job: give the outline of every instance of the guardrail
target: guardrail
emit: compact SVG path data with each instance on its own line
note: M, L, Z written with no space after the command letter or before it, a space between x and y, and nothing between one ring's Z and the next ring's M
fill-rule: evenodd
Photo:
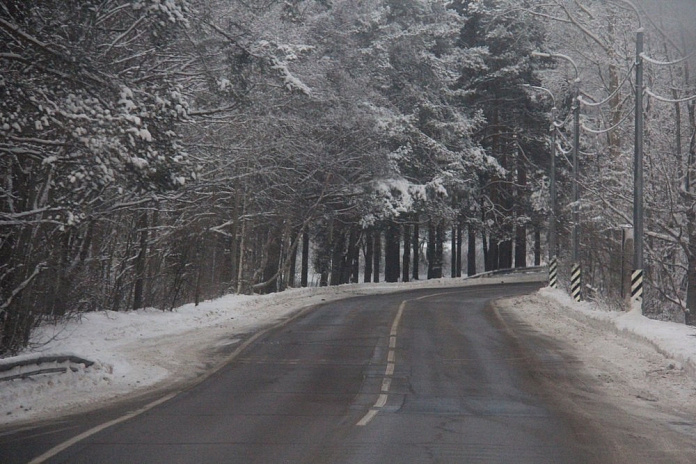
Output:
M548 268L545 266L535 266L533 267L513 268L490 271L485 272L468 277L468 279L474 279L490 277L501 275L536 273L545 272Z
M56 373L65 373L69 370L76 372L84 368L92 366L95 362L73 355L59 355L55 356L47 356L36 358L31 358L3 364L0 359L0 382L18 379L25 379L36 375Z

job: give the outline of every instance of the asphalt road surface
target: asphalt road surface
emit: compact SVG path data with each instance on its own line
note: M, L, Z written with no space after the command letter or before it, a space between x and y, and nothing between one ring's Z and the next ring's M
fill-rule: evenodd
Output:
M538 284L514 285L420 290L376 296L366 296L328 303L254 339L234 360L197 385L169 392L162 401L162 393L127 405L16 430L0 431L0 461L4 463L24 462L79 463L380 463L555 463L584 463L639 462L588 416L587 411L574 411L571 402L563 401L563 387L579 380L571 358L556 346L498 313L489 303L495 298L532 292ZM610 405L593 405L622 421L620 412L613 413ZM652 455L644 462L661 462L662 457Z

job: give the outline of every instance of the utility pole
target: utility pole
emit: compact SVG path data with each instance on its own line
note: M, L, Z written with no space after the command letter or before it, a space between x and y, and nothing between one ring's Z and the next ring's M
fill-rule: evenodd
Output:
M643 255L643 146L644 123L643 118L643 60L642 56L643 51L644 35L644 30L640 27L637 32L636 51L636 85L635 108L635 133L634 174L634 208L633 212L634 242L634 262L631 283L631 296L632 308L642 313L644 260Z
M581 270L579 256L579 238L578 234L579 218L579 188L578 184L579 170L579 162L578 158L579 150L580 126L579 118L580 112L580 102L579 93L580 77L578 68L573 59L566 55L555 53L532 52L532 56L548 58L560 58L565 60L571 64L575 72L575 76L573 98L573 107L572 109L574 117L573 134L573 161L572 198L573 223L572 236L572 259L571 282L571 294L574 299L579 302L582 298L581 291Z
M550 168L549 179L550 183L549 190L551 215L549 225L549 285L552 289L557 287L557 271L558 267L557 254L556 220L557 222L556 197L556 133L557 129L556 124L556 109L555 104L552 110L551 141Z
M576 87L574 94L573 105L574 124L573 125L573 151L572 156L573 168L572 191L572 200L573 204L572 209L573 226L572 233L572 259L571 282L571 296L579 303L582 299L582 273L579 256L579 236L578 232L579 218L579 187L578 183L579 171L579 150L580 128L579 118L580 110L579 89Z

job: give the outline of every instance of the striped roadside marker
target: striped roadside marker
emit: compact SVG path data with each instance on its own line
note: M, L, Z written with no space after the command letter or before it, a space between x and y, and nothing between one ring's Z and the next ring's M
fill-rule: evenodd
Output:
M643 269L637 269L632 272L631 287L631 298L633 302L641 303L643 298Z
M549 287L553 288L557 288L558 266L558 262L556 257L553 257L549 264Z
M571 275L571 294L573 298L576 302L582 301L581 288L581 269L580 264L573 264Z

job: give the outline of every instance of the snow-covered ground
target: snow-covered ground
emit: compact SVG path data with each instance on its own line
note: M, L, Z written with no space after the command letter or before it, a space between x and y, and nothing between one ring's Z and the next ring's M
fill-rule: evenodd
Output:
M633 312L609 311L593 303L576 303L563 291L545 288L536 293L499 302L500 306L541 333L567 347L575 358L580 361L579 365L597 381L596 386L616 405L630 410L631 414L661 421L673 428L682 422L675 421L674 416L693 417L696 413L696 328L674 323L652 320Z
M0 381L0 425L47 418L100 406L106 402L196 378L211 367L211 361L220 360L221 355L210 357L216 348L235 347L241 339L234 336L254 332L265 326L280 322L305 307L346 297L420 288L475 285L540 279L533 275L464 280L448 278L397 284L355 284L332 287L296 289L274 294L261 296L232 295L201 303L198 307L188 304L171 311L148 309L129 312L108 311L83 314L80 319L56 326L46 325L34 333L31 348L18 356L0 359L0 365L49 355L73 355L95 362L93 366L73 372L35 376L24 379ZM19 368L1 375L20 374Z
M19 356L0 360L0 364L49 355L75 355L95 362L94 366L74 372L32 377L22 380L0 381L0 424L16 423L52 417L102 405L106 402L191 380L211 369L211 360L221 360L221 355L210 357L218 348L237 347L243 336L280 322L305 307L347 297L430 287L462 286L539 280L539 275L498 276L487 279L444 279L395 284L359 284L334 287L297 289L265 296L229 296L201 303L198 307L186 305L169 312L150 309L131 312L102 312L84 314L80 320L68 322L57 327L48 325L35 332L32 348ZM586 359L585 367L604 383L610 394L650 401L666 400L674 409L696 400L696 329L678 324L654 321L633 313L608 312L587 303L576 304L562 291L543 289L536 294L501 302L517 316L548 336L569 343L580 359Z

